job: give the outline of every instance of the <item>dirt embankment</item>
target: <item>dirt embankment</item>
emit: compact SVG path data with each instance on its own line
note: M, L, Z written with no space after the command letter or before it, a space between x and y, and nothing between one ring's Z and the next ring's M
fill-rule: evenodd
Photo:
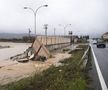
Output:
M0 85L4 85L9 83L12 82L17 81L25 77L27 77L34 74L34 73L38 73L43 71L44 70L45 70L51 66L51 65L55 65L58 66L59 64L58 62L61 60L63 60L70 57L72 55L65 53L63 54L58 54L54 55L54 58L51 58L44 62L34 61L30 61L27 63L19 63L15 61L9 61L11 60L5 61L3 61L0 65Z

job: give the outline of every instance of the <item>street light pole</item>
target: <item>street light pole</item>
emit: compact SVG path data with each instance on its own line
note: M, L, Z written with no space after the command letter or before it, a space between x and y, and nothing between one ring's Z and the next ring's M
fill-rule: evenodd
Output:
M64 30L64 37L66 35L66 31L65 33L67 27L72 24L66 24L68 25L64 26L60 24L58 25L61 26L62 26Z
M35 38L37 37L36 28L36 13L34 13L34 26Z
M34 15L34 25L35 37L37 36L36 27L36 17L38 10L42 7L48 7L48 5L41 5L43 6L39 6L36 10L31 9L33 8L28 7L24 7L24 9L28 9L32 11Z

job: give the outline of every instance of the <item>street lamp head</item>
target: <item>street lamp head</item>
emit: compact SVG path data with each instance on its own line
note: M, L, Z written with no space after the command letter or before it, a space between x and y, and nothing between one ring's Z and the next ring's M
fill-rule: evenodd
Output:
M36 15L38 10L43 7L48 7L48 5L42 5L40 6L35 10L30 7L24 7L24 9L29 9L33 12L35 17L34 20L34 25L35 35L36 37Z
M28 7L24 7L24 9L28 9Z
M43 5L44 7L48 7L48 5Z

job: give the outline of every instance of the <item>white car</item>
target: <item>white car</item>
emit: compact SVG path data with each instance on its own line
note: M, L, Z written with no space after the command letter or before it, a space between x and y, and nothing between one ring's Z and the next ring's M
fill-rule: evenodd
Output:
M97 44L97 41L95 40L94 39L92 43L94 44Z

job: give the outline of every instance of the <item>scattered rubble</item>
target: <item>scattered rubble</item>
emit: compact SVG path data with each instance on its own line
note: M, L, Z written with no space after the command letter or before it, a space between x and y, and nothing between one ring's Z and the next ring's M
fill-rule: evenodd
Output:
M4 85L5 84L15 81L19 80L25 77L27 77L31 75L33 75L33 73L37 73L42 72L42 71L47 69L48 68L53 65L57 67L61 65L62 65L59 61L63 60L67 58L71 57L71 55L67 53L57 53L53 54L53 57L47 48L37 39L36 39L32 45L23 53L10 57L11 60L7 61L7 64L8 65L0 66L0 84ZM22 62L27 62L25 63L20 63ZM3 62L6 64L6 61ZM8 63L9 62L11 61L11 63Z
M44 61L50 57L52 55L50 53L44 45L37 39L36 39L32 45L32 46L27 49L24 53L20 54L17 55L10 58L10 59L15 60L19 62L26 62L30 60L37 60Z
M10 46L1 46L0 44L0 49L6 48L10 48Z
M7 62L8 65L3 66L5 67L0 68L0 85L4 85L9 83L12 82L17 81L25 77L28 77L37 73L43 72L42 71L47 69L51 66L53 65L57 67L60 65L62 65L58 62L65 59L71 57L71 55L66 53L62 54L60 53L56 53L58 54L55 54L53 58L50 58L43 62L39 61L35 61L34 63L34 61L30 61L26 63L18 63L17 61L13 61L13 62L12 64L12 60L8 61L5 61L4 62L5 65L6 63ZM9 66L9 61L10 63L10 64ZM0 65L1 67L1 62Z

